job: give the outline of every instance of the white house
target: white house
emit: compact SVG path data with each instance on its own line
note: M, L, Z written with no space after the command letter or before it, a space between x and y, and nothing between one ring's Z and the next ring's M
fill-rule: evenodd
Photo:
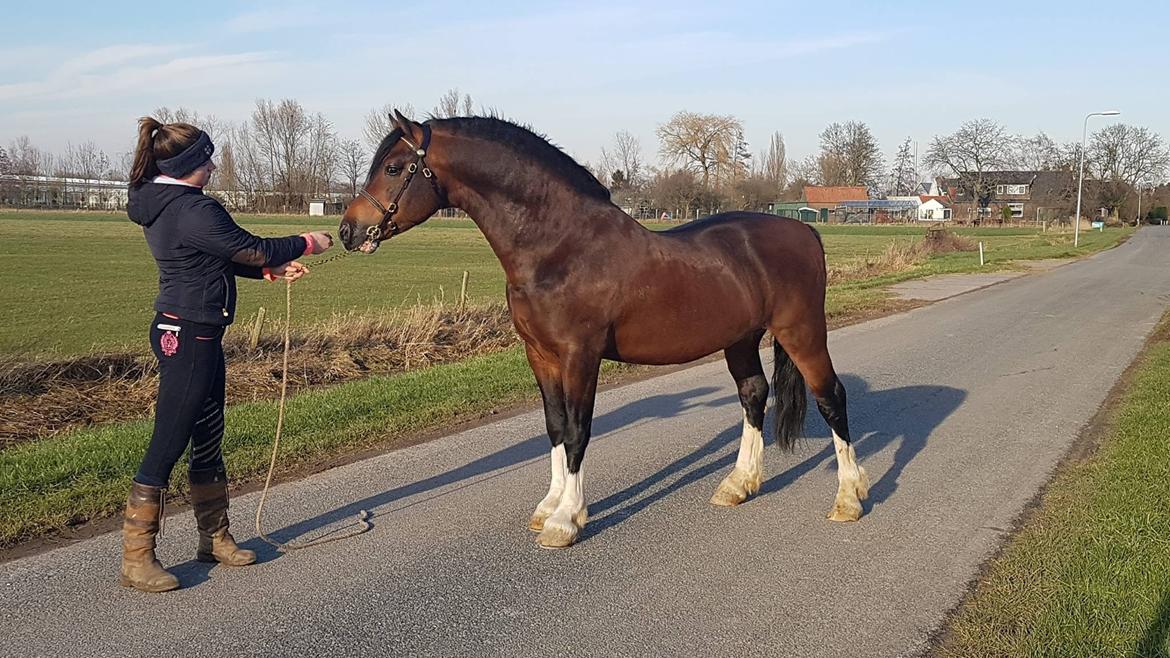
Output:
M939 199L926 197L924 195L924 199L918 208L917 217L919 221L946 221L951 219L951 209L942 203Z

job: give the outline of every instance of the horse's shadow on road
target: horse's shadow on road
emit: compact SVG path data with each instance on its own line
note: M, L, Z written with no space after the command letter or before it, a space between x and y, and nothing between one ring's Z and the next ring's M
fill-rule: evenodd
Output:
M319 537L319 531L329 526L349 521L362 510L371 511L375 526L379 516L384 517L398 510L481 483L549 457L550 443L547 434L542 433L448 471L359 500L344 506L269 533L271 540L288 543L309 534ZM614 430L631 428L659 419L670 418L692 409L704 407L720 407L736 400L735 395L705 400L720 389L712 387L698 387L681 393L650 396L596 417L593 424L594 440L590 443L604 442ZM209 565L190 560L171 569L188 586L208 580ZM242 547L256 551L258 562L270 561L282 555L278 550L257 538L240 543ZM400 499L435 492L395 507L388 507ZM341 526L333 531L338 532L349 529Z
M849 394L849 409L857 454L863 464L866 457L897 443L892 466L872 482L866 512L884 502L895 493L904 470L923 448L934 429L961 404L967 394L959 389L937 386L910 386L872 392L864 379L845 374L842 379ZM550 445L547 435L542 433L443 473L388 490L269 533L274 540L288 542L349 519L362 510L372 511L375 525L378 517L498 477L548 457ZM735 461L741 427L737 422L699 447L642 480L589 505L591 519L580 540L584 540L621 523L660 500L712 474L730 470ZM720 389L700 386L682 393L644 397L594 419L594 444L605 441L615 431L675 416L699 407L735 409L734 416L740 416L735 394L704 400ZM760 496L774 493L820 466L836 465L829 431L811 403L805 429L805 443L824 444L815 453L762 483ZM208 578L207 565L192 561L174 567L181 579L200 582ZM255 551L260 562L276 559L281 553L256 537L241 544ZM392 507L396 501L432 492L426 496Z
M923 449L932 433L966 398L965 391L943 386L909 386L872 392L864 379L851 375L842 375L841 379L848 392L853 443L860 463L864 466L865 458L896 444L892 466L876 478L872 468L867 469L871 478L869 497L864 506L866 513L888 500L896 491L904 470ZM583 533L582 540L616 526L656 502L687 486L720 472L729 473L736 461L741 424L734 424L692 452L664 467L654 474L589 506L590 520ZM802 443L820 445L815 453L762 483L759 496L775 493L818 467L835 468L836 460L830 433L811 398ZM730 445L732 449L718 459L704 461L707 457L721 452ZM826 509L834 491L826 492ZM771 445L775 438L767 435L766 442ZM765 427L771 425L771 408ZM657 486L677 475L668 485Z

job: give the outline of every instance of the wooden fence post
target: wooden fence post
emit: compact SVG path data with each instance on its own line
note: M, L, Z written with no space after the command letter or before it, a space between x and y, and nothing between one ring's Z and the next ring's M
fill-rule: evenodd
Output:
M249 342L249 350L254 351L257 349L259 340L261 335L266 312L264 307L260 307L257 312L251 331Z

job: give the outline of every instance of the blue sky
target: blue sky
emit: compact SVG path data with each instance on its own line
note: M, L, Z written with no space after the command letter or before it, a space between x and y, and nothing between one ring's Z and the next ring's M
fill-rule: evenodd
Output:
M343 137L359 137L363 115L387 102L429 110L444 91L455 86L485 106L536 127L580 160L593 162L618 129L640 137L646 161L657 160L655 127L680 110L733 114L743 121L752 151L758 153L777 129L785 135L791 157L815 152L818 133L831 121L859 120L868 123L888 155L909 135L923 152L932 135L953 131L963 120L989 116L1021 135L1043 130L1059 141L1078 140L1084 112L1119 107L1123 122L1146 126L1170 139L1170 2L816 2L528 2L497 0L490 2L383 3L379 2L26 3L6 8L0 48L0 145L26 134L41 148L61 152L67 142L94 141L113 156L130 148L136 118L160 106L185 106L230 122L246 119L256 98L297 98L309 111L325 113Z

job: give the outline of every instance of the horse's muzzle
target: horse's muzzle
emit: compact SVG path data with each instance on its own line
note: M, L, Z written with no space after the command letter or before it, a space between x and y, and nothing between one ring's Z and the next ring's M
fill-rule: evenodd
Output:
M344 219L340 224L338 230L338 234L344 248L348 251L353 251L361 246L365 238L364 233L359 230L356 224L353 220Z

